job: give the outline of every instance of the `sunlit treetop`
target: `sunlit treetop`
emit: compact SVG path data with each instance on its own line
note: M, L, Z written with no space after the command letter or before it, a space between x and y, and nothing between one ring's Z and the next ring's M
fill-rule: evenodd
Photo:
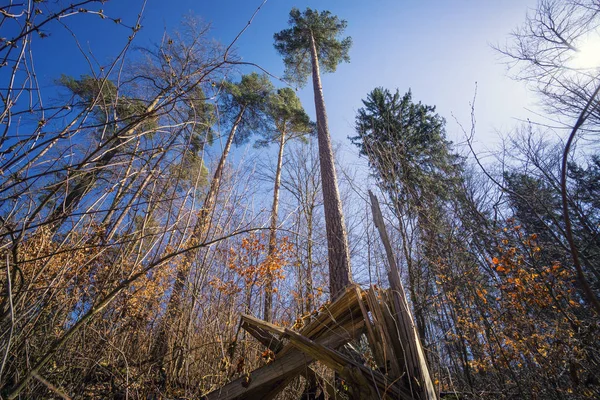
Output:
M157 117L144 116L146 112L147 105L144 101L131 96L124 95L114 82L109 79L101 78L97 78L87 75L83 75L78 79L64 74L57 80L57 84L65 88L74 96L72 105L78 107L91 109L93 115L100 124L106 124L113 129L121 129L133 123L138 119L141 123L139 129L147 133L151 133L157 128L158 124Z
M285 75L288 80L295 82L302 86L306 83L311 71L311 37L314 39L320 66L325 72L335 72L337 65L343 61L348 63L350 59L348 52L352 44L351 37L340 38L348 23L327 11L321 12L308 8L303 12L294 7L290 13L289 23L291 27L274 34L275 47L279 54L283 56L286 68Z
M269 98L274 90L273 84L266 75L260 75L256 73L253 73L242 76L240 81L236 83L232 82L226 82L222 85L225 96L221 97L222 116L230 120L240 119L236 122L237 128L237 133L235 137L235 141L236 145L244 143L251 134L258 133L268 129L267 112L267 102L264 100Z
M269 97L268 112L273 122L275 129L269 131L264 139L256 143L257 146L263 146L278 138L283 134L292 138L298 138L306 140L304 136L314 132L317 127L311 122L294 90L286 87L276 90L278 91Z

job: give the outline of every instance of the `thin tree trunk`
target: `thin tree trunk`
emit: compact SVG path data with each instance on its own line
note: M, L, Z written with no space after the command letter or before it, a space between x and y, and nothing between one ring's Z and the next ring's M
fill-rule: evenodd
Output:
M210 216L214 210L226 160L229 152L230 152L237 129L243 117L245 111L245 107L243 107L238 114L229 135L222 154L212 179L209 190L205 198L202 209L194 230L193 236L198 240L206 233L208 226Z
M408 232L405 224L403 220L403 214L399 204L395 201L395 208L400 227L399 230L402 242L402 248L406 260L409 280L409 290L413 306L416 324L419 336L422 343L425 343L425 320L423 316L422 309L423 298L420 294L419 285L417 281L417 271L414 264L414 261L409 251L408 245Z
M158 362L158 367L162 368L166 356L168 352L168 347L167 332L170 325L175 318L181 306L186 281L190 272L191 266L198 251L191 251L186 253L177 273L170 297L167 303L165 314L152 349L153 358ZM231 149L236 132L244 114L245 108L242 108L238 114L229 134L224 148L203 203L203 207L200 212L188 244L192 246L199 244L207 232L209 227L210 217L214 209L226 160Z
M307 265L306 274L306 312L312 312L314 305L313 280L313 245L312 241L313 233L313 213L314 207L310 206L307 217L307 254L306 267Z
M342 208L338 187L331 141L329 131L323 93L322 89L317 51L314 38L311 32L311 50L312 74L318 134L318 142L325 216L328 250L328 256L330 280L330 295L333 300L351 283L349 249Z
M271 216L270 235L269 239L268 256L269 262L271 262L275 255L277 244L277 232L278 216L279 196L284 149L286 141L285 132L283 129L280 136L280 142L273 194L273 202ZM273 273L269 268L267 271L267 281L265 287L264 316L264 320L268 322L272 322L273 288Z

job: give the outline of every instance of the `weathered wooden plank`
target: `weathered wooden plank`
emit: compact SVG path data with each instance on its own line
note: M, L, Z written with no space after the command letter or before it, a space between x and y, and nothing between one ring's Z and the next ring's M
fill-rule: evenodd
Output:
M273 398L301 373L308 378L319 379L318 375L308 365L316 359L333 369L342 377L350 382L356 398L432 399L421 386L421 375L419 370L424 364L404 359L406 346L413 346L410 353L420 355L415 345L416 331L411 323L406 324L406 318L412 318L406 304L406 310L401 308L402 304L392 290L379 298L372 287L367 294L354 284L337 300L323 309L321 313L299 332L277 326L244 314L241 319L242 327L263 344L276 353L274 361L250 373L248 377L241 377L204 397L211 399ZM335 349L355 338L365 328L373 353L384 363L388 358L392 366L392 374L387 376L352 360ZM405 380L399 381L403 371L416 379L420 383L411 389L418 391L412 396ZM373 327L370 321L368 310L373 314ZM290 342L284 346L282 340L285 336ZM333 394L335 390L330 384L327 390ZM397 363L401 360L409 364L401 366Z
M345 291L336 301L322 308L316 318L299 331L304 336L313 339L318 337L321 333L328 330L337 325L341 325L350 320L363 319L356 311L360 312L357 300L357 293L356 291L357 285L350 285Z
M356 286L357 296L357 301L359 305L363 318L365 321L368 343L370 347L376 364L385 369L387 368L383 354L383 350L381 346L381 341L376 339L375 333L368 314L368 311L363 301L364 292Z
M349 323L353 330L358 325L352 321L363 321L362 316L357 313L361 310L357 306L357 301L359 297L356 294L358 289L358 285L352 285L332 304L324 306L321 311L313 321L309 322L301 331L302 334L313 339L324 333L336 328L336 324L345 324ZM256 398L261 397L271 399L282 390L295 378L297 374L290 374L286 378L273 385L268 393L258 393ZM306 366L298 372L303 375L308 379L311 379L312 375L319 376L308 366ZM295 348L290 345L286 345L276 356L281 357ZM323 379L319 377L323 384L327 392L331 394L335 393L335 389ZM252 322L251 319L247 319L244 324L249 326ZM265 344L266 340L262 337L258 340ZM253 328L265 333L260 327ZM360 330L355 331L358 334Z
M314 360L310 356L306 355L292 347L286 354L278 354L273 362L258 369L250 373L248 383L245 377L241 377L218 389L208 394L205 398L209 400L218 399L227 400L247 398L261 398L267 393L276 388L283 382L290 377L294 377L301 373ZM347 324L323 333L316 341L322 345L334 348L341 346L354 338L357 332L364 328L364 321L360 321L355 324Z
M249 324L242 320L241 327L249 333L262 344L270 350L275 353L279 352L284 346L283 342L270 333L263 330L251 324Z
M373 370L349 358L337 351L321 345L310 340L295 333L289 336L290 342L304 352L309 354L334 370L344 379L349 382L354 393L355 398L366 399L375 399L388 398L410 400L414 400L414 397L399 385L378 371Z
M320 375L311 367L307 367L306 369L300 372L300 375L304 376L308 382L312 380L318 382L323 388L327 393L331 399L335 399L337 394L336 389L324 378ZM288 377L268 393L261 397L262 400L271 400L275 398L279 393L287 387L295 377Z
M412 399L411 395L403 391L397 386L388 381L380 372L371 370L349 358L339 352L312 340L290 329L277 326L250 316L243 316L245 321L254 324L262 329L287 337L292 345L313 358L320 361L337 372L345 379L356 384L356 386L367 385L372 386L372 390L360 391L362 393L372 393L374 398L381 398L386 391L390 394L405 399Z
M241 327L244 329L275 354L277 354L283 347L283 342L270 333L243 321ZM336 392L334 387L322 377L311 367L307 365L307 368L301 372L301 375L305 377L309 381L316 381L320 383L328 394L333 398ZM288 377L263 396L262 395L263 400L269 400L274 398L296 377Z
M402 359L395 354L392 345L392 339L388 330L387 326L381 305L377 295L373 287L370 287L366 294L367 303L373 316L375 328L379 335L380 342L383 349L384 364L389 361L391 368L391 375L395 377L401 376L404 371L404 364ZM385 367L387 371L387 365Z
M403 310L408 309L408 304L405 304L398 310L398 304L402 304L402 299L397 291L389 291L388 294L391 297L396 297L396 301L390 301L390 306L392 309L393 315L396 322L397 334L402 340L401 344L403 348L409 347L412 351L411 353L412 361L410 365L412 366L411 376L418 381L418 385L421 389L424 399L437 399L437 394L431 378L422 346L415 326L411 318L409 319L407 313Z

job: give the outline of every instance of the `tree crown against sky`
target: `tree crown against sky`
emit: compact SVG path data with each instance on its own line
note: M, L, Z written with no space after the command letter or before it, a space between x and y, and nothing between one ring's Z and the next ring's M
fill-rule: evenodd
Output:
M192 95L189 100L188 119L191 123L187 130L187 139L189 137L190 148L194 154L199 155L206 145L211 145L215 134L214 128L216 121L216 114L215 105L207 101L207 97L201 86L198 86L193 89Z
M237 145L244 143L251 134L259 133L268 129L268 123L266 114L267 110L267 104L264 100L269 98L275 88L267 76L254 73L243 75L240 81L236 83L227 81L223 85L224 95L221 102L222 110L222 115L225 121L233 122L238 114L242 115L237 127L237 132L234 141Z
M113 128L117 129L121 126L129 124L137 118L139 119L146 109L146 104L142 100L126 96L122 93L119 93L119 89L115 83L109 79L97 78L87 75L83 75L78 79L63 74L59 79L57 83L67 89L75 98L74 106L91 109L94 116L100 124L114 124ZM140 129L149 130L156 128L157 124L156 118L150 118L150 121L143 123Z
M267 112L273 124L272 128L265 131L262 138L255 143L256 148L266 146L279 138L282 134L288 137L306 139L306 135L314 133L315 129L314 123L311 122L294 90L288 87L279 89L268 98Z
M205 93L201 86L196 86L190 93L188 108L182 112L187 112L187 124L185 124L181 133L181 139L184 143L183 150L178 163L174 164L173 168L177 170L176 176L180 177L186 181L195 183L195 178L201 176L200 183L205 184L208 171L204 159L204 151L206 147L211 146L217 133L215 129L216 117L216 107L213 103L209 102Z
M303 12L294 7L290 13L289 23L291 27L274 34L275 47L279 54L283 56L286 69L285 74L286 78L302 86L305 85L311 72L311 58L310 54L311 44L311 35L314 39L321 68L326 72L335 72L339 63L350 61L349 52L353 40L349 37L340 38L348 23L327 11L321 12L308 8Z
M357 136L349 138L359 149L361 155L367 156L376 176L383 181L385 185L396 185L399 180L406 186L405 190L414 190L418 187L425 191L434 188L439 195L446 195L459 160L451 151L451 142L446 140L445 121L436 111L436 107L413 102L411 90L401 96L399 91L393 92L383 88L375 88L363 102L364 107L358 110L356 121Z
M577 118L598 85L598 31L600 24L600 2L593 0L540 0L536 9L527 14L526 21L512 32L512 41L506 47L497 47L498 51L507 57L507 62L515 79L523 80L535 88L550 118L555 119L566 117L564 123L569 127L571 118ZM597 109L590 112L589 123L597 126L600 120L600 113Z

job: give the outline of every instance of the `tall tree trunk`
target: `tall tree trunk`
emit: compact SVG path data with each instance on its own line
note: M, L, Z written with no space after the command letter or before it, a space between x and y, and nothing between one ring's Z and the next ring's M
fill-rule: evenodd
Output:
M423 315L423 310L422 306L424 302L419 285L419 274L422 273L413 259L408 247L408 232L405 224L403 220L403 214L397 203L395 207L400 227L399 231L401 236L403 252L406 260L409 282L409 290L413 306L416 326L421 343L425 344L425 319Z
M153 345L152 354L153 358L158 362L158 367L162 369L168 350L167 330L175 319L181 306L186 281L189 275L192 264L198 252L196 251L191 251L186 253L177 273L170 297L167 303L165 314ZM214 209L226 160L230 151L238 127L242 119L245 110L243 107L238 114L229 134L221 156L212 179L201 210L199 214L191 236L187 244L189 246L194 246L204 239L205 234L208 232L210 217Z
M277 244L277 232L278 216L279 196L284 149L286 141L285 134L285 130L282 130L280 137L279 149L277 165L274 185L272 209L268 253L268 261L271 263L275 255ZM265 287L264 312L264 320L268 322L272 322L273 288L273 276L272 272L269 268L267 271L267 281Z
M200 240L202 236L206 233L210 220L210 216L213 211L215 206L223 172L226 160L231 149L236 132L245 112L245 107L243 107L238 114L230 132L222 154L210 184L209 190L206 195L203 206L193 232L193 236L196 240Z
M325 217L328 248L328 255L330 282L330 294L332 299L338 296L351 283L349 249L342 208L338 187L331 141L328 125L325 105L321 82L317 50L314 38L311 32L311 50L312 72L314 94L317 124L319 154Z

